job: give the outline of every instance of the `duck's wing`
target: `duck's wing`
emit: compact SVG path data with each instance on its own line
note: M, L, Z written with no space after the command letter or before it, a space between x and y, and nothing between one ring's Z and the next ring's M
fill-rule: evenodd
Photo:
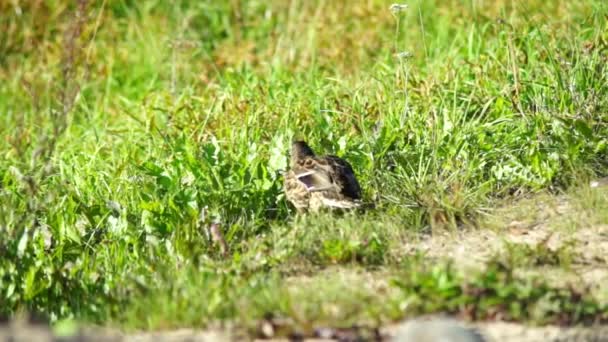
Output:
M330 191L339 192L340 190L339 186L335 181L331 174L331 168L325 160L317 158L306 158L294 166L292 170L294 172L294 176L309 192Z
M341 189L341 194L352 199L361 199L361 188L355 175L351 165L347 161L336 156L331 155L325 157L331 170L331 175L335 182Z
M347 209L358 208L361 204L357 201L360 197L360 188L351 167L347 162L336 157L310 157L299 161L293 165L286 178L286 191L287 197L297 208L299 204L303 207L305 202L314 211L324 207Z

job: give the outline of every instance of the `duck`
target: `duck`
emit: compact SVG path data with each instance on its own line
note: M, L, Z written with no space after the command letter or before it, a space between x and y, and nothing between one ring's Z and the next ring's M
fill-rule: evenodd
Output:
M350 163L343 159L333 155L318 156L305 141L299 140L292 143L290 158L290 168L284 173L284 191L286 199L295 207L298 213L317 212L325 208L347 210L361 207L361 188Z

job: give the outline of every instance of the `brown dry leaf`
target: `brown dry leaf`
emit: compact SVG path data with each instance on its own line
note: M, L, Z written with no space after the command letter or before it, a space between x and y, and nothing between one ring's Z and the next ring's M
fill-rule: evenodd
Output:
M228 244L227 244L221 231L220 224L218 223L213 223L209 226L209 230L212 240L215 244L219 245L220 251L223 256L227 256L229 252Z

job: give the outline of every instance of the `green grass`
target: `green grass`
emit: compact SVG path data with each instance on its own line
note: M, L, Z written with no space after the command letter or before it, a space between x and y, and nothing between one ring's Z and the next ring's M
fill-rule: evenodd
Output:
M449 270L415 273L381 306L384 297L342 280L320 283L313 293L303 287L291 294L283 283L288 277L313 274L334 264L344 268L385 269L390 278L411 261L401 246L420 233L479 224L499 200L538 190L559 191L588 178L608 175L608 120L607 5L601 0L567 3L556 1L505 1L483 4L477 1L418 1L402 13L392 13L385 1L324 2L266 1L132 2L116 0L66 6L58 1L14 1L0 4L0 208L0 315L12 315L19 310L35 311L56 319L69 318L130 328L205 326L214 321L235 321L245 326L270 314L292 317L302 328L312 322L344 324L360 321L383 322L418 313L437 311L458 312L453 301L463 300L462 291L450 292L444 301L407 308L400 304L422 285L430 294L443 292L439 279L452 277ZM286 169L289 144L294 137L305 138L318 151L332 152L351 161L363 187L365 200L376 203L374 212L296 217L281 193L281 172ZM539 287L556 296L569 322L590 321L602 304L585 297L583 310L558 289ZM536 304L540 294L481 277L482 286L509 288L507 295L490 295L488 300L505 303L525 292L525 299ZM225 258L205 234L209 223L218 221L231 250ZM594 194L580 205L606 207L605 196ZM540 310L539 322L557 320L555 312ZM533 318L511 307L511 319ZM606 224L606 217L597 213L592 224ZM490 317L488 305L479 303L482 317ZM337 310L324 308L323 302L335 300ZM542 251L528 250L514 261ZM411 59L397 56L400 52L411 52Z

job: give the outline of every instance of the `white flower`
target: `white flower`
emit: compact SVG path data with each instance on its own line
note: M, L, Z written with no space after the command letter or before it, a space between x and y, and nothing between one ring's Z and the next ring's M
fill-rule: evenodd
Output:
M404 11L408 8L408 5L406 4L392 4L390 7L391 12L396 13L398 13Z
M413 53L405 51L404 52L400 52L395 54L396 57L400 59L408 59L413 57Z

